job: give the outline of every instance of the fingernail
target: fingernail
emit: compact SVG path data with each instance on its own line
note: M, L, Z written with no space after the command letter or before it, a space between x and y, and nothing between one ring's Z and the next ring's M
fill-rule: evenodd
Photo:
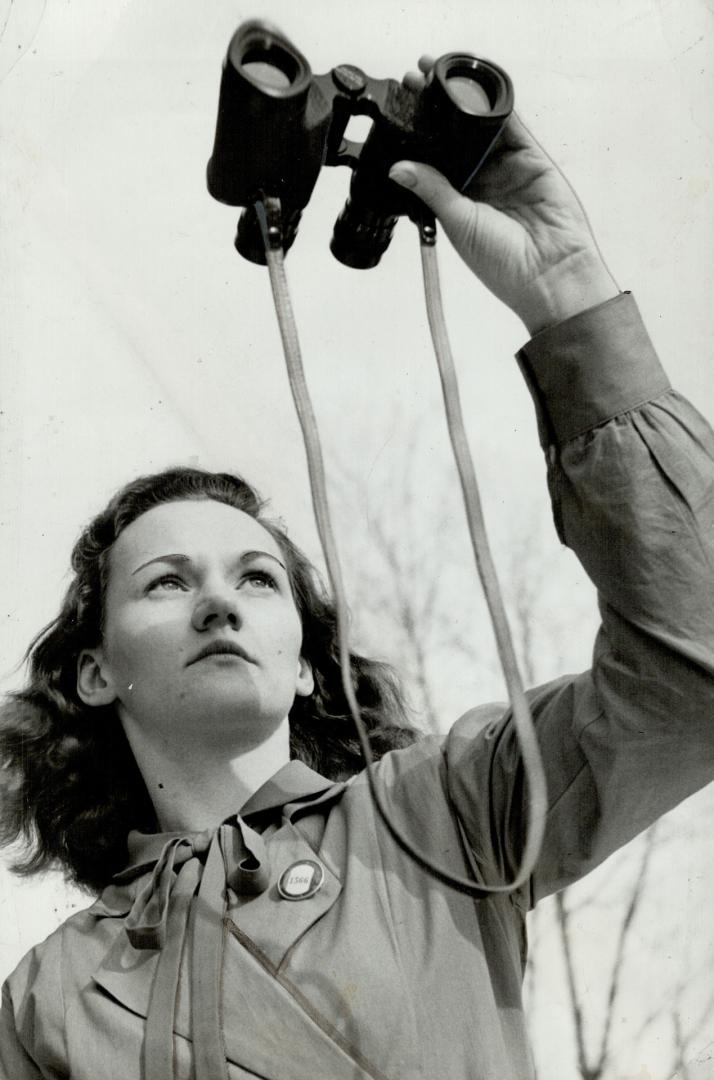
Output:
M389 172L389 177L398 184L407 188L414 188L417 183L417 178L412 167L408 164L403 162L393 165Z

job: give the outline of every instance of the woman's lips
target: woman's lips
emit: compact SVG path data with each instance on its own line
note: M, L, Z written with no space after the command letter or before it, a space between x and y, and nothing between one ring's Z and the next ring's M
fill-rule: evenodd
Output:
M188 662L187 666L190 666L202 660L217 657L236 657L250 663L254 662L242 647L234 642L219 641L210 643L205 646Z

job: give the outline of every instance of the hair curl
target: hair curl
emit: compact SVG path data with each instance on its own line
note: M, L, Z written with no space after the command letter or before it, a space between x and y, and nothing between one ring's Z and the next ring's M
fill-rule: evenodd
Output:
M82 533L72 552L73 577L57 617L35 638L28 649L29 677L26 688L11 695L0 711L0 762L2 766L0 843L25 842L13 869L26 876L59 864L74 883L100 891L126 862L126 839L130 829L155 830L155 812L114 707L87 707L76 694L77 662L81 650L101 643L110 549L121 532L142 514L161 503L206 498L235 507L255 518L276 540L284 556L303 631L302 654L312 667L316 687L311 697L297 697L290 712L291 754L331 779L340 780L361 770L363 760L342 687L334 607L314 568L278 523L263 515L265 505L252 487L238 476L187 468L176 468L139 478L122 488ZM356 692L375 758L414 741L418 733L407 724L397 679L386 664L351 653L351 666Z

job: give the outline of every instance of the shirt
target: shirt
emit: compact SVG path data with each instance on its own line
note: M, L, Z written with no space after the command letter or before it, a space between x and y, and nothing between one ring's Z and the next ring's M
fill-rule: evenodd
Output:
M88 910L73 916L23 960L5 985L0 1022L0 1076L9 1080L221 1079L306 1080L527 1080L532 1074L521 1001L526 911L540 898L571 883L714 776L714 468L714 436L702 417L668 385L629 293L537 334L518 357L536 405L558 533L576 552L598 589L602 621L590 672L552 682L529 693L546 772L548 809L544 846L531 881L515 893L478 900L443 886L396 846L374 808L364 772L347 783L331 783L295 761L284 767L219 829L199 834L131 835L129 866ZM492 703L465 714L444 739L428 738L384 757L376 769L395 821L430 858L453 872L496 884L515 875L526 825L523 765L508 707Z

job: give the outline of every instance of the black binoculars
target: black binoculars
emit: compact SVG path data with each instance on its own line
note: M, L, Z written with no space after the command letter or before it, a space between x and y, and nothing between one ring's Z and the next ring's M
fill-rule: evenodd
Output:
M513 89L508 75L496 65L467 53L448 53L436 61L421 89L413 89L393 79L372 79L354 65L339 65L323 76L313 76L306 58L276 29L260 20L243 23L231 39L222 75L215 140L207 171L209 193L220 202L245 207L240 217L235 244L239 253L252 262L264 264L266 259L258 208L265 198L280 198L284 252L293 244L302 212L309 200L322 165L348 165L353 171L348 199L335 225L330 247L337 260L356 269L376 266L387 248L398 216L408 215L417 222L424 207L416 197L387 177L392 163L405 158L433 165L459 190L464 191L488 155L513 108ZM360 144L343 137L353 115L366 115L373 121L367 139Z

